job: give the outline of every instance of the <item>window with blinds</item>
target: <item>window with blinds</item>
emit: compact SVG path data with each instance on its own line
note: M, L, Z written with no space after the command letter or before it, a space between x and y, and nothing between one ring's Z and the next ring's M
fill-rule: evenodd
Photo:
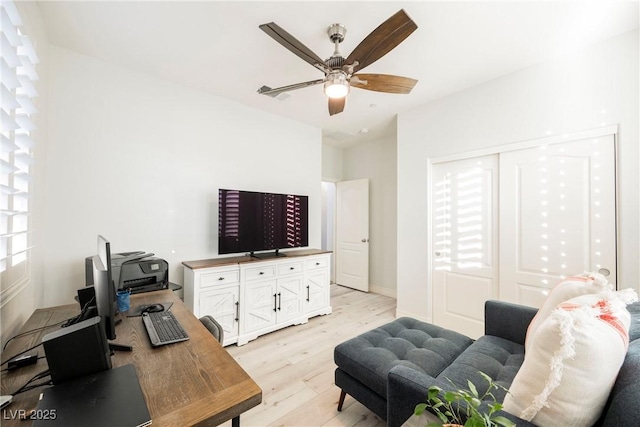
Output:
M2 191L0 201L0 282L3 304L13 291L17 290L29 281L29 251L31 244L30 230L31 226L30 212L32 207L31 198L31 183L34 142L31 135L35 128L33 120L36 110L33 100L37 95L34 83L38 78L35 65L39 62L34 47L29 38L24 32L21 19L13 1L0 0L0 7L0 68L0 112L1 116L0 131L1 136L0 149L0 186Z

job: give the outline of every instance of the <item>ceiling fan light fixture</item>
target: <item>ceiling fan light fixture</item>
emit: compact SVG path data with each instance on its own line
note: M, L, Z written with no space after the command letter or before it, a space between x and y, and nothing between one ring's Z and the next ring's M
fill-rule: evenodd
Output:
M350 87L345 73L341 71L336 71L328 75L324 84L324 91L326 95L330 98L343 98L349 93Z

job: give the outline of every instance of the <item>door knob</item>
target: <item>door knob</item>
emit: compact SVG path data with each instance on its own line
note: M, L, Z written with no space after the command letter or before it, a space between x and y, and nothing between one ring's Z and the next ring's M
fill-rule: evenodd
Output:
M364 243L365 243L369 241L369 239L367 239L364 238L360 241Z

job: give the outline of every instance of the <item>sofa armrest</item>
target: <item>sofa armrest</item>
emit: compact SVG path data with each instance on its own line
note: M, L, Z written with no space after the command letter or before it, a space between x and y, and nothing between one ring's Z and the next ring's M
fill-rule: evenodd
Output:
M536 314L538 309L502 301L492 300L488 300L485 304L485 335L490 335L499 337L519 344L524 345L528 326Z
M428 393L428 388L432 386L437 386L446 389L451 385L427 374L402 365L397 365L390 370L387 380L387 423L388 427L399 427L408 419L413 415L415 408L417 404L425 401Z
M429 387L433 386L437 386L445 391L452 390L453 386L449 383L433 377L429 375L403 365L398 365L391 369L388 375L387 390L387 423L388 427L400 427L414 414L415 406L420 403L425 402L428 392ZM535 427L535 425L505 411L499 411L498 414L513 421L519 427Z

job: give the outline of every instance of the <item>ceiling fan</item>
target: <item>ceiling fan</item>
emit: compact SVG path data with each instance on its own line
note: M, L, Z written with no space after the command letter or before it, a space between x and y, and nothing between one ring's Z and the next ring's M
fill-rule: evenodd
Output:
M400 10L371 32L354 50L346 59L339 53L339 45L344 39L346 28L343 24L334 24L329 27L327 32L335 47L334 52L327 60L323 60L289 33L273 22L258 26L267 34L297 56L324 73L324 78L276 88L264 86L258 89L258 93L274 97L284 92L324 83L324 91L328 98L329 115L335 115L344 110L347 95L351 87L396 94L409 94L418 80L400 76L381 74L355 74L387 54L409 36L418 27L404 11Z

